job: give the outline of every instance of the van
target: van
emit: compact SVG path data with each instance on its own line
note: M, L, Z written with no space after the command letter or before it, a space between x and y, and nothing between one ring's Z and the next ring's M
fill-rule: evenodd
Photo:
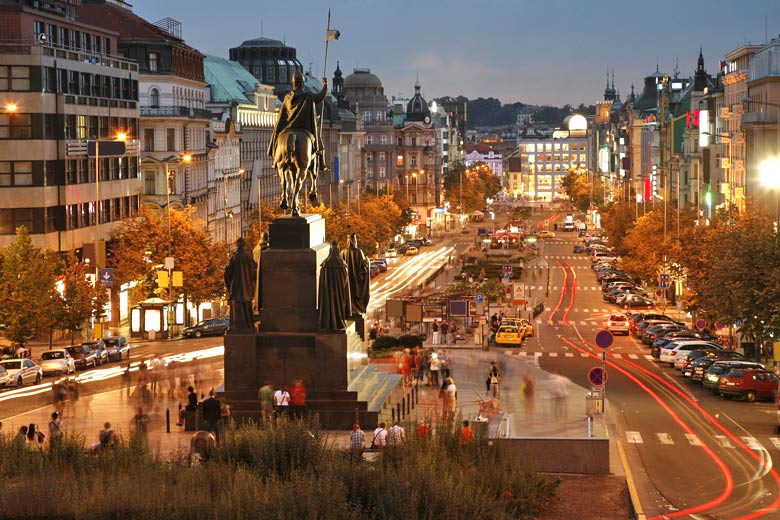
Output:
M563 228L564 231L573 231L575 230L575 226L573 222L565 222Z

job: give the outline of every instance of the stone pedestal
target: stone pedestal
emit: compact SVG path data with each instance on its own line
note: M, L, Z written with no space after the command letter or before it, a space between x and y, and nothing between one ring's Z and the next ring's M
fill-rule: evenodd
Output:
M295 379L302 379L307 389L308 412L319 415L321 427L328 429L350 429L356 418L372 424L376 421L376 412L367 412L367 401L358 401L357 393L348 390L352 376L367 364L366 346L357 333L353 321L343 330L319 331L318 298L320 265L330 252L330 245L325 242L324 220L318 215L305 215L301 217L284 217L276 219L270 226L270 247L262 253L261 261L263 308L260 314L260 332L256 334L227 334L225 338L225 392L223 396L231 405L233 415L238 421L250 419L258 421L260 416L257 391L267 380L277 387L292 385Z

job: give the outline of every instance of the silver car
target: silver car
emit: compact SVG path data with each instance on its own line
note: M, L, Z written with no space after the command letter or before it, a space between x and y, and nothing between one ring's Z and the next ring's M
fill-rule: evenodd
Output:
M53 349L43 353L40 359L41 361L40 365L44 375L54 374L55 375L75 373L75 362L66 349Z
M41 367L33 361L29 359L13 359L9 360L0 361L0 366L4 367L10 375L13 382L13 386L19 387L29 383L36 384L40 383L43 376L43 371Z

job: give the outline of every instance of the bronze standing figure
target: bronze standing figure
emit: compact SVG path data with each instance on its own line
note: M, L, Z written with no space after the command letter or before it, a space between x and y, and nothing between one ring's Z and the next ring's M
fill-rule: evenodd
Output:
M348 268L352 310L352 314L362 314L366 313L370 297L370 262L364 252L359 248L356 233L350 233L348 247L342 250L342 256L346 263Z
M253 301L255 294L257 270L257 265L251 253L245 250L245 241L242 237L236 241L237 250L232 256L224 271L224 278L230 300L230 322L229 331L243 331L254 330L254 324Z
M322 262L319 283L319 314L320 328L324 330L339 330L346 328L346 321L352 314L349 282L346 262L342 258L339 252L338 242L334 240L331 244L329 256Z

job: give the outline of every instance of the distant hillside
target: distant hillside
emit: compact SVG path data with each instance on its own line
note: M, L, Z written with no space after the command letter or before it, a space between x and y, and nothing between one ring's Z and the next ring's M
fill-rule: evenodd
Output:
M462 95L454 98L448 97L435 99L438 103L447 102L467 103L468 118L467 123L467 128L506 126L514 125L519 112L531 112L535 123L544 124L552 126L559 126L567 115L574 111L587 116L595 114L595 105L587 106L582 104L575 109L569 105L560 108L551 106L535 106L517 102L509 104L502 104L497 98L479 98L471 100Z

